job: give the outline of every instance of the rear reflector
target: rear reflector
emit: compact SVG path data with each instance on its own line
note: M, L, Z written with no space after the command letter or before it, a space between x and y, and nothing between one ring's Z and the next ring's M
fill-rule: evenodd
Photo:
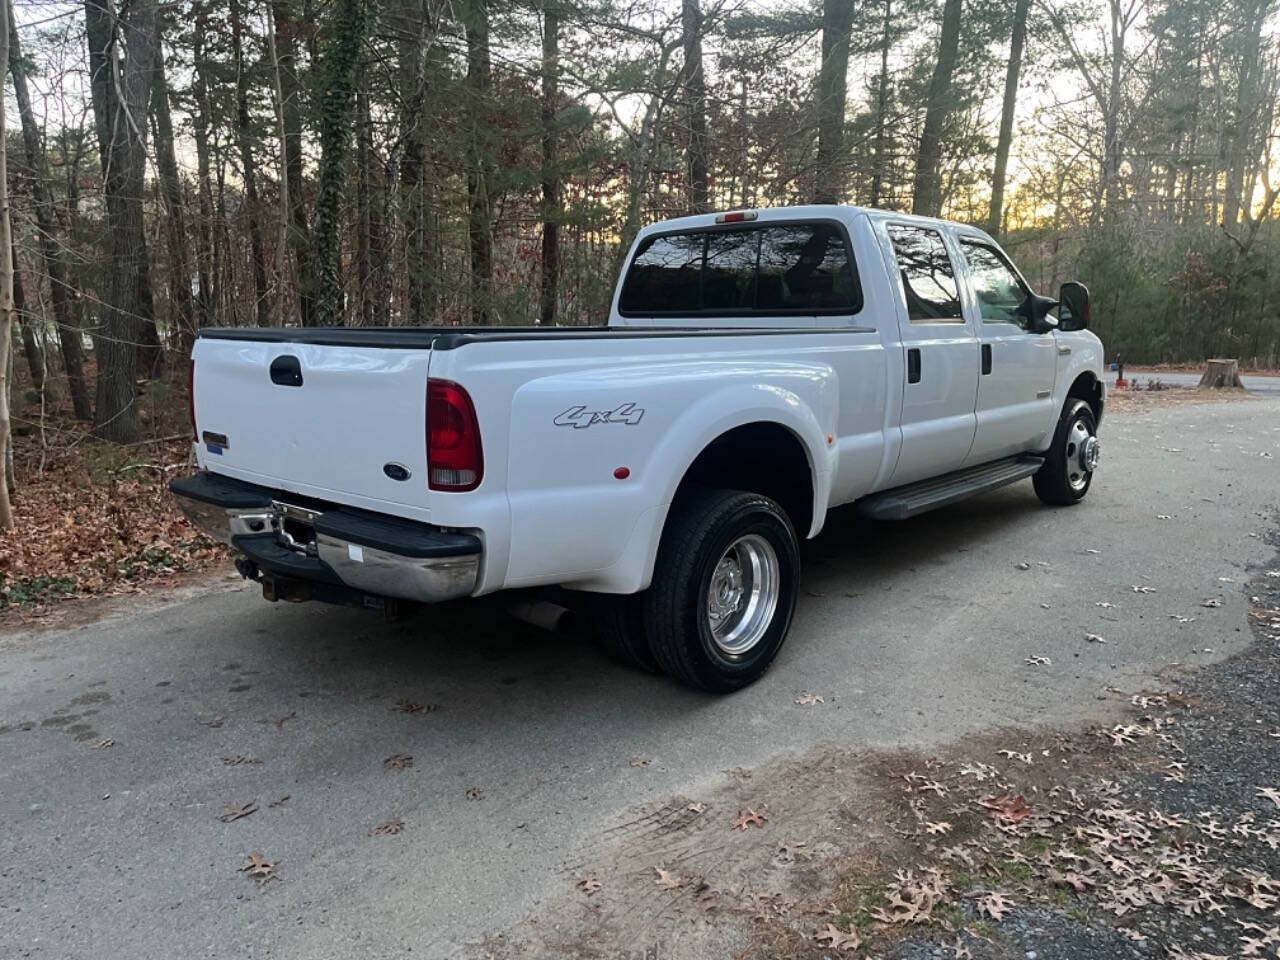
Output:
M445 492L463 492L475 489L481 481L483 474L482 448L478 422L473 404L465 389L454 382L433 378L428 381L427 396L426 433L429 489Z
M188 389L189 415L193 438L198 442L199 437L196 425L194 389L194 360L192 359L189 364Z
M715 223L732 223L756 220L758 215L755 211L741 211L737 212L718 214L715 218Z

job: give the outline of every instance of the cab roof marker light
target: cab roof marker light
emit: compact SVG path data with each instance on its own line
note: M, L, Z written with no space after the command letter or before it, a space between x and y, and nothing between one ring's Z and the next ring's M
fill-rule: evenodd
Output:
M754 221L759 217L756 211L740 211L727 213L717 214L715 218L715 223L719 224L749 221Z

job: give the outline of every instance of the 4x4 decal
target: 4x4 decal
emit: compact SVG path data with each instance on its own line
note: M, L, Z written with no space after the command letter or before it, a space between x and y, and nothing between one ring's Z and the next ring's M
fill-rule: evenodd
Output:
M574 406L564 411L554 418L553 423L557 426L567 426L576 429L584 429L598 423L620 423L633 426L640 422L645 412L643 408L637 408L634 402L626 402L611 410L595 411L586 410L585 405Z

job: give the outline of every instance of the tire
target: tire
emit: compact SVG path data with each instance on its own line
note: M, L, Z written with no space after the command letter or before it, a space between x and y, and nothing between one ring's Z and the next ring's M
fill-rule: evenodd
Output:
M595 629L595 640L611 657L626 666L655 673L660 669L651 651L643 623L642 594L624 595L592 594L588 600Z
M1092 441L1095 454L1093 466L1096 467L1096 421L1092 410L1085 401L1069 398L1065 406L1044 464L1032 478L1036 493L1045 504L1061 506L1076 504L1085 496L1091 484L1093 468L1086 469L1084 464L1085 456L1083 436Z
M784 643L792 620L798 590L800 567L798 541L789 519L776 502L759 494L722 490L697 490L678 500L670 513L657 556L652 584L642 599L644 622L654 659L665 672L684 684L712 693L730 693L752 683L764 673ZM717 599L713 604L712 585L717 584Z

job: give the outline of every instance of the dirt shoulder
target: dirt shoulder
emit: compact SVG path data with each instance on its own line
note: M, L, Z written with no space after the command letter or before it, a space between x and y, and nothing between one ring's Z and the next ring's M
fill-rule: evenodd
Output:
M483 944L484 956L882 957L887 958L1216 958L1280 956L1280 700L1280 559L1279 555L1246 585L1255 642L1243 655L1198 671L1172 666L1159 690L1100 689L1096 725L1083 731L1000 730L936 754L859 752L832 748L756 770L724 771L699 792L644 811L588 845L563 868L563 898L523 925Z

